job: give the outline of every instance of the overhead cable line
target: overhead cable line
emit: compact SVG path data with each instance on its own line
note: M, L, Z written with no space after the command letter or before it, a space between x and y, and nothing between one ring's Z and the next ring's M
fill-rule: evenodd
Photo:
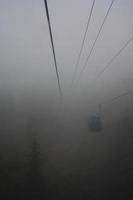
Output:
M123 46L110 60L106 65L98 74L94 79L92 84L95 84L97 80L99 80L104 73L111 65L116 59L126 48L133 40L133 35Z
M81 46L78 57L75 67L73 75L72 82L72 84L75 78L75 74L76 75L79 64L79 63L82 53L85 42L86 37L87 33L90 23L93 11L95 3L95 0L93 0L92 5L88 19L85 31L81 45Z
M112 58L102 70L101 73L100 71L96 78L96 80L100 78L101 76L110 66L116 59L125 49L133 40L133 35L125 44Z
M117 100L121 98L129 95L133 93L133 89L131 90L129 90L125 92L120 94L117 96L116 96L113 98L109 100L108 100L101 104L101 105L109 103Z
M114 97L103 102L98 105L100 113L101 113L101 108L102 110L103 105L111 103L118 100L123 97L133 94L133 89L129 90L118 95Z
M48 7L47 0L44 0L45 7L46 13L48 24L50 36L52 49L53 53L55 67L56 73L58 84L60 96L62 99L62 91L60 83L60 79L58 70L56 56L55 51L53 38L51 24L50 20L49 11Z
M133 89L131 90L130 90L119 95L113 98L111 101L115 101L122 97L127 96L133 93Z
M79 77L78 77L77 81L79 81L80 77L80 75L81 77L84 71L91 56L97 41L100 35L106 21L112 7L115 0L112 0L110 5L105 16L103 21L98 32L98 33L92 46L89 54L86 60L82 70L80 73Z

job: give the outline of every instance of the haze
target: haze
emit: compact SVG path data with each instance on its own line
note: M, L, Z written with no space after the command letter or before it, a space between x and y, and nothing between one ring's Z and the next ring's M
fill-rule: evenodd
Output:
M111 0L96 0L88 29L82 54L75 77L76 79L81 75L79 81L72 84L72 80L81 45L93 0L48 0L48 5L50 17L55 50L63 98L60 98L49 31L44 2L43 0L0 0L0 172L1 179L0 184L1 189L0 193L1 199L28 199L37 200L44 199L48 200L59 199L78 199L82 200L101 199L133 199L132 187L133 183L133 161L132 157L133 149L133 108L132 104L133 98L133 58L132 54L133 50L133 40L111 64L105 72L96 80L97 76L133 35L133 0L115 0L95 45L94 49L83 73L81 73L86 59L94 42L101 25L109 7ZM102 125L102 130L92 131L89 122L95 115L100 118ZM112 99L119 96L122 96L113 102Z

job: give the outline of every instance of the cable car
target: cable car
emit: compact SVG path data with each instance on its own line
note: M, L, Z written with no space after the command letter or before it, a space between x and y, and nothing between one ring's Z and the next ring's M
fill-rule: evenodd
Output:
M88 122L88 127L89 131L94 132L98 132L102 131L102 124L101 117L98 115L94 115L92 116L91 116Z

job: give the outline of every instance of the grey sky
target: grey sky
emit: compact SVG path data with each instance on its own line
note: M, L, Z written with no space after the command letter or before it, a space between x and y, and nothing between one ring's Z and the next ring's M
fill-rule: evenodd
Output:
M0 83L5 85L8 84L13 85L13 87L31 87L38 88L43 87L48 90L57 91L57 84L50 42L48 28L43 0L0 0L0 79L1 77ZM49 9L53 31L56 54L63 88L68 87L71 80L82 39L92 2L92 0L48 0ZM133 34L133 0L116 0L110 13L101 35L96 45L94 54L93 54L83 75L80 87L87 93L89 91L89 85L98 72L102 69L111 58ZM102 76L97 88L104 91L110 89L114 94L127 88L131 89L132 85L132 81L133 69L132 65L133 59L132 53L133 49L133 42L113 64L109 70ZM80 70L84 63L85 59L94 40L104 17L111 0L96 0L94 11L88 33L84 51L80 64ZM116 89L113 84L118 84ZM92 92L93 87L91 89Z

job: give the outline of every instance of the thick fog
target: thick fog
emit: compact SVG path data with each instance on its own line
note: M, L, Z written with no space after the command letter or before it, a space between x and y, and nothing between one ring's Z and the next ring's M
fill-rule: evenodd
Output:
M35 200L44 199L48 200L59 199L78 199L83 200L94 199L98 200L102 199L106 199L110 200L115 199L133 199L133 193L132 189L133 183L133 92L133 58L132 54L133 50L133 41L131 40L126 47L122 49L133 35L133 0L115 0L109 12L85 69L82 73L85 61L95 40L112 0L47 0L51 24L56 57L62 93L62 97L60 97L48 25L44 1L42 0L1 0L0 5L0 199ZM75 75L75 66L77 61L91 8L93 2L95 2L83 49L77 69L77 73ZM105 71L98 76L115 55L116 57ZM76 79L72 83L73 74Z

